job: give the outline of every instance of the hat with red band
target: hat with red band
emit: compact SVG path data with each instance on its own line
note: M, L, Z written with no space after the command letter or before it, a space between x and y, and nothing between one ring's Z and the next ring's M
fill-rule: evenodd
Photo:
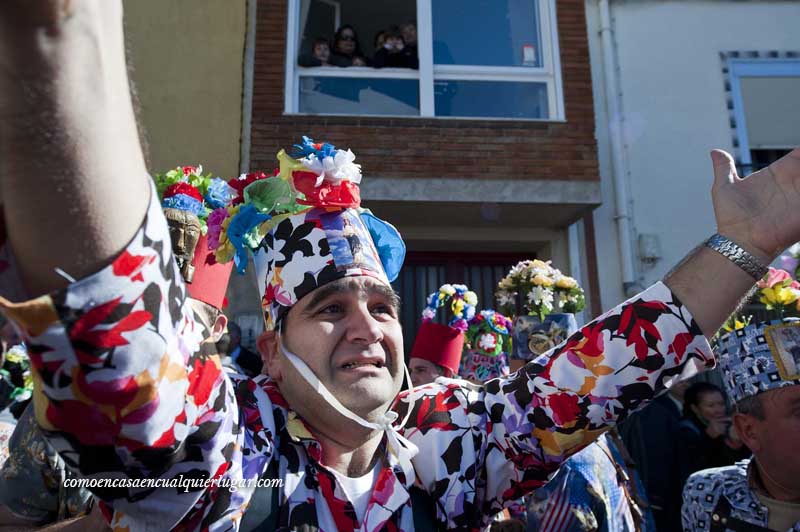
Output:
M474 317L477 303L477 295L464 285L457 285L445 284L438 291L428 295L427 304L422 313L422 322L409 357L423 359L444 367L457 374L459 369L465 339L464 334L468 327L468 321ZM433 322L439 308L449 309L452 316L446 325Z

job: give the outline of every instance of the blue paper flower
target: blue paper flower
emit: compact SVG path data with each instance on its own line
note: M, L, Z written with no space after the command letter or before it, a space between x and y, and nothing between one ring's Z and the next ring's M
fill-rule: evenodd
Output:
M184 194L176 194L176 195L166 198L162 201L162 208L171 208L188 211L199 217L205 213L205 209L201 201Z
M237 196L237 191L224 180L218 177L212 179L210 183L206 194L204 198L212 210L214 209L223 208L230 204L233 199Z
M228 238L235 250L234 261L237 271L242 275L245 271L248 260L247 250L245 244L248 239L248 235L252 230L265 221L271 219L271 215L259 213L252 205L248 204L240 208L239 212L232 218L228 226L227 233Z
M322 143L317 148L317 144L310 138L306 136L302 136L303 143L294 145L294 151L292 155L295 158L302 158L307 157L312 154L316 155L320 159L330 156L331 157L335 156L336 150L334 145L327 143Z
M368 211L362 211L360 216L370 233L382 263L385 272L390 282L393 282L398 276L404 261L406 250L405 245L400 234L394 226L378 218Z

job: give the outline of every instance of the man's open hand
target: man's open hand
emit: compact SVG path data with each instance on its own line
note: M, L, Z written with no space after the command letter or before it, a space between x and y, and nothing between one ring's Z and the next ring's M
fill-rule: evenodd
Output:
M712 151L715 178L712 190L713 205L719 233L734 240L748 251L759 256L766 265L783 250L800 239L800 147L769 166L744 178L738 177L731 155L719 150Z

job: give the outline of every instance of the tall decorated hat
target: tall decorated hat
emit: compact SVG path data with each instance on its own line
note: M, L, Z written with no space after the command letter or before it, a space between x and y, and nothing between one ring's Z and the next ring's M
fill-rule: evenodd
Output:
M752 324L736 329L722 337L718 343L718 359L727 393L734 403L746 398L774 389L800 384L800 321L796 318L787 318L782 320Z
M503 315L492 310L483 310L469 321L459 373L461 377L481 383L487 380L508 375L509 371L508 357L511 346L511 338L512 324L511 320Z
M295 303L318 287L345 277L369 276L388 284L397 277L405 257L405 246L397 230L361 206L359 184L361 180L361 170L350 150L345 151L327 143L316 143L304 136L303 142L295 147L291 156L282 150L278 153L279 168L270 175L261 172L244 174L227 182L236 193L230 205L215 209L208 217L209 246L220 263L233 262L240 273L244 272L250 260L254 262L266 328L273 331Z
M187 286L189 296L219 309L223 307L232 265L219 262L209 244L208 219L215 209L226 209L236 195L236 191L223 179L202 174L202 166L182 166L154 177L161 204L168 222L174 255Z
M428 295L427 304L422 313L422 321L409 357L423 359L448 369L454 374L458 373L462 353L469 321L474 317L477 303L477 295L464 285L456 284L445 284L438 291ZM446 324L434 322L437 312L440 308L445 310L445 314L450 316Z

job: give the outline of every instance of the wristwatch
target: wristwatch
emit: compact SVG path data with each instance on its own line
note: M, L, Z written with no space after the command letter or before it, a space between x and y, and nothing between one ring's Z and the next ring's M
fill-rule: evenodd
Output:
M710 248L719 253L731 261L757 281L762 279L768 272L768 267L764 266L757 258L748 252L733 241L719 234L714 234L705 242L705 246Z

